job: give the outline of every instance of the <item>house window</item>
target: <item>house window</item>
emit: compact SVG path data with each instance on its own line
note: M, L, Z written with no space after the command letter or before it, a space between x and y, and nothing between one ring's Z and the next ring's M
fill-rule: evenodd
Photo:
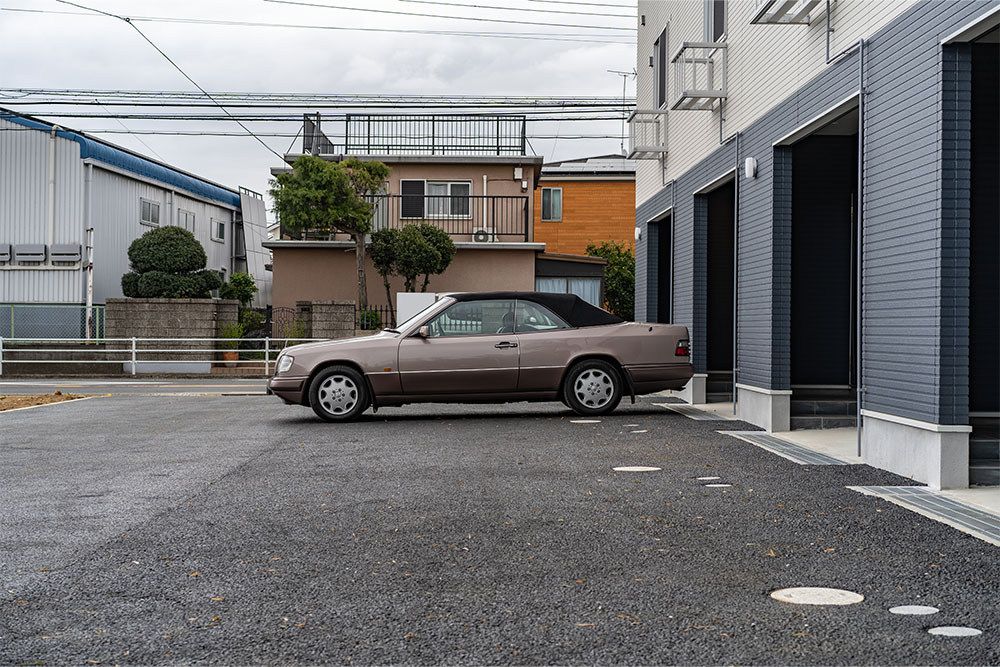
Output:
M536 277L535 291L542 292L566 294L574 294L589 303L598 307L603 307L601 300L602 279L595 277Z
M213 241L224 242L226 231L226 225L224 221L219 220L212 218L211 221L211 237Z
M408 218L462 217L467 218L471 216L470 198L471 194L471 181L452 182L446 181L400 180L402 199L401 217Z
M667 27L665 27L654 44L654 82L655 96L657 108L663 108L666 104L667 74L667 51L668 47L667 38Z
M726 0L706 0L706 36L713 42L720 42L724 40L726 33Z
M192 212L178 209L178 226L179 226L193 233L195 232L195 214Z
M542 188L542 212L541 217L542 221L562 221L562 188Z
M154 226L159 226L159 221L160 205L159 203L144 199L140 199L141 204L140 209L140 222L145 225Z

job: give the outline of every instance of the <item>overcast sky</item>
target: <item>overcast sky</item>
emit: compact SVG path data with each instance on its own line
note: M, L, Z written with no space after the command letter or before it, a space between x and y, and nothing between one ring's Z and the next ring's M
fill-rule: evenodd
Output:
M635 45L450 36L154 23L136 24L206 90L386 94L621 96L623 79L605 70L632 70L635 65ZM35 14L0 11L0 87L142 90L193 90L192 86L130 26L116 19L98 16ZM310 25L445 30L595 34L592 29L489 23L276 4L262 0L78 0L80 4L121 15L182 17ZM100 135L110 141L229 186L242 185L264 193L275 157L250 137L141 136L143 143L131 135ZM446 3L628 14L633 18L492 10L399 0L309 0L321 4L432 14L482 17L545 23L635 27L635 10L548 0L441 0ZM620 139L578 140L532 140L533 147L548 160L620 152ZM529 134L620 133L619 121L528 125ZM129 129L150 128L240 130L235 123L198 124L126 120ZM0 0L0 7L75 12L81 11L52 0ZM121 128L113 119L66 119L59 122L81 130ZM297 131L301 124L248 124L255 131ZM264 139L278 154L288 151L291 138ZM595 33L622 41L634 40L634 31ZM625 6L629 0L587 0ZM634 95L634 81L628 80L628 96ZM19 108L44 117L37 109Z

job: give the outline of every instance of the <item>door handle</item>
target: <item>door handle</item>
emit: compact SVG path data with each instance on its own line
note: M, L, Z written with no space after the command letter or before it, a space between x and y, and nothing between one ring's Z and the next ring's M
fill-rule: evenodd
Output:
M519 344L504 341L496 344L494 348L500 349L504 349L517 348Z

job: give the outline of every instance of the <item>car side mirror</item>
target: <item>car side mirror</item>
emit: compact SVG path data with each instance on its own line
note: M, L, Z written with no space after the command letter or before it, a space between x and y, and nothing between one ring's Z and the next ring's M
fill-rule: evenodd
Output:
M430 337L430 329L428 325L424 325L419 328L417 332L417 336L424 338Z

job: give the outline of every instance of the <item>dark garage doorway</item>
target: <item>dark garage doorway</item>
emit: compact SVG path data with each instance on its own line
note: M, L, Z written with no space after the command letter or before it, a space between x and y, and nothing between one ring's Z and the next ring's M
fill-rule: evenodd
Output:
M735 182L731 181L704 195L707 206L706 307L706 369L709 375L709 382L715 386L709 388L710 393L728 393L732 386L721 386L731 382L733 365L734 291L734 270Z
M855 385L855 319L857 292L855 264L856 253L858 116L856 110L844 115L792 146L792 234L791 289L791 384L797 398L818 390L841 391L846 395Z
M655 227L656 232L657 280L656 323L670 323L672 316L672 307L671 300L673 264L671 254L672 247L671 238L671 217L668 216L651 224Z
M1000 29L996 29L971 44L972 54L970 253L969 409L970 417L1000 418L1000 302L1000 114L1000 90L997 83L1000 79ZM995 432L997 419L992 419Z

